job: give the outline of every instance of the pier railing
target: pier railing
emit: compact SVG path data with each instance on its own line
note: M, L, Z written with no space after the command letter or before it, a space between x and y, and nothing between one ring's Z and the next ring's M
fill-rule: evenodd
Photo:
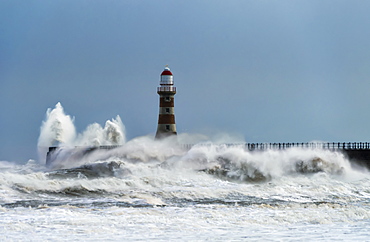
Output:
M256 150L278 149L277 150L292 148L296 147L297 148L303 148L314 149L319 148L319 149L342 150L355 150L370 149L370 142L308 142L304 143L230 143L222 144L228 147L238 146L242 146L251 151ZM195 145L191 144L183 144L184 148L190 149ZM196 144L198 145L205 146L212 145L209 143L202 144Z

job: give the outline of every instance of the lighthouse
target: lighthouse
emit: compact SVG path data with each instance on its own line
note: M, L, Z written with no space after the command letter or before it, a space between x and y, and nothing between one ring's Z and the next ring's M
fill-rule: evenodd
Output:
M157 93L160 95L159 102L159 112L158 125L156 134L155 138L158 139L166 137L172 135L177 135L175 120L174 107L174 96L176 93L176 87L174 87L173 75L167 64L160 76L160 85L157 89Z

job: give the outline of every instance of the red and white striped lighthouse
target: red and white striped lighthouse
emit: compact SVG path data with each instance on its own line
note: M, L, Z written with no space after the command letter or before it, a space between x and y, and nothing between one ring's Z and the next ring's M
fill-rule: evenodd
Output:
M157 93L160 95L159 110L158 126L155 138L158 139L172 135L177 135L175 120L174 107L174 96L176 93L176 87L174 87L173 77L172 73L167 65L166 66L160 77L160 85L157 89Z

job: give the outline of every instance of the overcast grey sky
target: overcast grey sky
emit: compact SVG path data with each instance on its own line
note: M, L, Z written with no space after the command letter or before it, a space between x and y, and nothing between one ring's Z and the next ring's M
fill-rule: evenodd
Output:
M127 139L155 133L158 116L158 95L155 90L159 83L159 76L166 64L170 66L178 92L175 98L175 111L178 132L209 134L223 132L239 135L249 142L304 142L313 140L336 141L370 141L370 129L368 125L370 118L370 1L314 0L305 1L289 0L284 1L256 0L207 1L119 0L98 1L92 0L34 1L0 0L0 160L25 161L32 158L37 160L36 147L41 123L48 107L52 108L60 101L68 114L75 117L77 131L82 132L86 126L94 122L104 125L105 121L119 115L126 127Z

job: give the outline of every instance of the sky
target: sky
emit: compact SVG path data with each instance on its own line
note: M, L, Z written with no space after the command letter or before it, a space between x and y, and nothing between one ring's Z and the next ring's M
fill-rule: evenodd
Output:
M206 0L200 1L140 0L58 0L54 1L34 0L0 0L0 160L23 162L29 159L37 159L37 143L41 124L48 108L54 108L59 101L67 114L73 117L77 131L81 132L90 124L95 122L104 125L105 121L120 116L125 126L128 140L139 136L155 134L158 117L159 98L156 91L162 71L167 63L172 71L177 92L175 99L175 112L178 133L201 133L209 136L223 134L242 138L247 142L306 142L315 140L339 142L359 141L370 141L369 112L370 96L370 0L284 0L280 1L266 0Z

